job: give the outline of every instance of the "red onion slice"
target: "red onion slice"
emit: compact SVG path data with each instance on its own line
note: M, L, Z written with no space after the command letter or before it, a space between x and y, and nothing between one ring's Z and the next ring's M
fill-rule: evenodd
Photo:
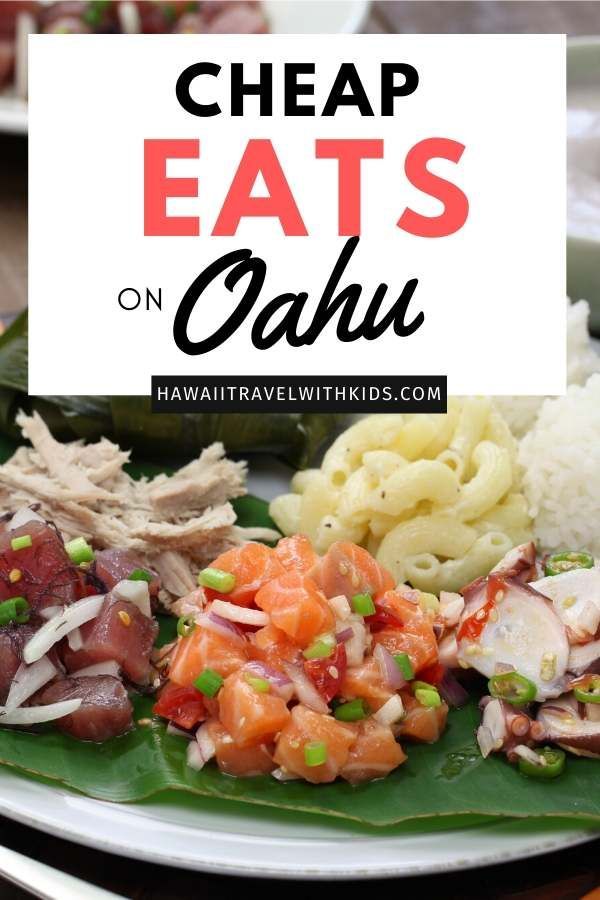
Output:
M236 626L214 613L202 614L195 617L195 622L197 626L202 627L227 639L232 640L240 644L244 643L246 639Z
M337 643L345 643L353 637L354 633L353 629L350 627L348 627L339 632L335 635Z
M284 699L286 703L290 701L294 692L294 685L288 676L282 672L260 661L251 661L244 666L244 671L268 681L276 693Z
M446 671L442 680L437 686L440 695L451 708L459 708L465 705L469 699L469 694L450 671Z
M284 670L294 685L296 696L301 703L317 712L325 714L329 713L329 708L320 695L312 682L300 668L288 663L284 663Z
M393 690L397 690L405 686L407 682L393 657L389 652L382 644L378 644L373 654L374 659L377 661L382 679L386 685Z

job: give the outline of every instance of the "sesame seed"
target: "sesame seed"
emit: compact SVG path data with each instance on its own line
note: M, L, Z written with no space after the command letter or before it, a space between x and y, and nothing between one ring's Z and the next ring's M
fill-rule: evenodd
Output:
M567 609L573 606L576 602L576 597L571 595L565 598L562 603L563 608Z
M293 740L291 741L290 742L290 747L293 749L298 749L300 745L299 742L300 741Z
M482 651L478 644L471 644L466 648L465 653L470 656L480 655Z
M328 668L328 672L332 678L337 679L339 676L339 672L336 666L331 666Z
M10 571L9 575L9 579L11 583L16 583L21 579L22 575L21 570L15 568Z
M346 576L349 572L349 567L343 562L339 564L339 572L342 576Z
M119 610L118 615L121 621L124 626L129 627L131 623L131 618L129 614L124 610Z
M138 725L142 726L146 726L150 725L152 720L149 718L142 718L138 720Z
M485 609L481 609L476 612L475 617L476 619L480 621L484 619L486 615Z
M496 593L495 598L495 602L501 602L504 598L504 593L501 589Z

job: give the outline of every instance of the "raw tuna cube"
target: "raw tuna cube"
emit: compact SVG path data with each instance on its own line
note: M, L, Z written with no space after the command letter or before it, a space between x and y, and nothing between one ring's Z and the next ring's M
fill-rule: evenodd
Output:
M89 677L70 677L56 681L42 689L32 701L32 705L46 705L70 699L82 698L82 704L74 713L57 720L53 723L60 730L80 740L102 742L126 732L132 728L132 706L123 684L115 677L104 675Z
M38 627L28 624L10 625L0 628L0 705L4 705L14 677L22 661L22 655L23 647L36 631Z
M57 532L50 524L34 521L30 521L16 529L0 533L0 601L17 596L24 596L35 613L48 606L69 604L79 598L80 581L79 571L72 563L66 551L62 540ZM14 550L11 541L30 536L31 545Z
M159 628L154 619L148 618L132 602L120 600L108 593L99 615L80 629L83 642L82 648L74 652L66 646L63 651L63 660L68 671L74 673L79 669L101 662L112 660L116 660L128 678L138 684L146 684L150 674L150 655Z
M160 586L158 574L151 569L132 552L118 549L109 549L97 551L93 569L94 573L106 586L106 590L111 590L121 580L128 579L132 572L137 569L145 569L154 577L149 584L149 591L151 596L157 596Z

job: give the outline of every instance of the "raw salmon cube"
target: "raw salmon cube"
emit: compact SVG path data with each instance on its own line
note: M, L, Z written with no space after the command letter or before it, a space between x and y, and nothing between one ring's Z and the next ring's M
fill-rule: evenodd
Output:
M254 746L271 741L287 723L290 717L285 701L270 690L264 693L257 690L247 679L253 677L253 673L242 670L227 677L219 695L220 721L238 747L243 748Z
M170 680L182 686L190 686L205 668L209 668L215 671L223 677L227 677L238 669L247 661L248 657L245 644L239 644L234 641L200 626L196 626L191 634L179 640L169 667L169 676Z
M325 783L334 781L348 761L350 749L357 737L357 730L356 726L339 722L334 718L311 710L300 704L292 709L291 719L281 733L276 743L275 762L287 772L300 777L312 783ZM325 743L327 757L324 763L314 766L307 765L305 757L305 744L315 742Z
M216 761L220 770L226 774L238 777L250 777L262 774L269 774L275 767L272 755L273 746L262 743L255 746L240 748L218 720L211 720L208 724L209 734L215 745Z
M334 617L324 597L313 580L299 573L290 572L269 582L260 589L255 598L256 605L270 615L272 623L301 647L307 647L316 636L332 630L335 623Z
M400 746L396 741L393 733L389 726L382 725L374 719L370 718L360 723L358 736L350 751L347 762L340 772L341 777L353 784L363 781L368 781L384 777L406 760L406 756Z

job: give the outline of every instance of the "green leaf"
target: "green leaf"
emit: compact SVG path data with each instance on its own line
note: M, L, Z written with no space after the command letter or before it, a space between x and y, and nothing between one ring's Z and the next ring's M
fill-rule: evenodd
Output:
M0 762L62 784L99 799L120 802L138 801L169 789L203 796L338 817L380 827L424 818L445 817L454 824L454 817L495 817L551 816L600 821L600 798L597 791L598 767L592 760L569 759L566 773L554 782L534 782L523 777L501 757L482 760L472 735L480 716L475 702L451 714L447 731L437 744L407 747L409 761L385 779L354 787L342 782L314 786L301 781L281 783L267 776L239 780L222 775L212 763L198 773L187 767L185 760L187 740L167 734L164 723L156 719L138 726L132 733L100 745L78 742L51 729L38 735L6 730L0 731ZM152 701L144 697L135 698L136 720L150 718Z

